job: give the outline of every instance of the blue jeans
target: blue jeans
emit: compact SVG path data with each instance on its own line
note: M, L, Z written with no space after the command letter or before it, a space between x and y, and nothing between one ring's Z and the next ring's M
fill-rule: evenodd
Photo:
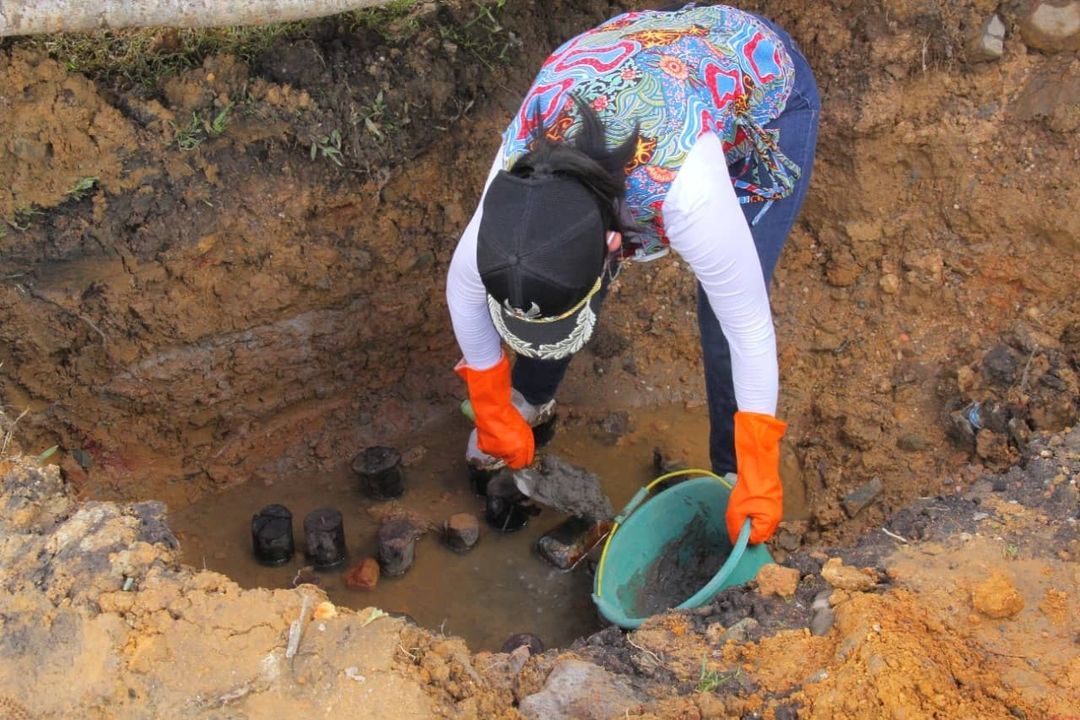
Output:
M795 83L783 113L764 128L779 129L780 150L802 170L791 195L774 203L758 221L750 226L765 280L768 286L784 245L803 203L810 182L816 144L820 111L820 101L812 70L794 42L786 32L764 18L760 18L779 35L793 60L795 68ZM705 294L699 284L698 291L698 317L703 355L710 421L710 457L713 471L720 474L737 470L734 443L734 415L737 410L733 381L730 348ZM742 206L748 225L761 210L761 204L751 203Z
M776 25L762 18L780 37L792 58L795 66L795 83L783 113L765 128L780 130L779 143L781 151L801 168L801 174L789 196L772 204L766 213L750 226L767 285L804 200L811 176L820 114L820 102L813 72L790 36ZM734 472L736 468L734 445L734 415L737 410L732 375L730 347L700 285L698 291L698 317L701 336L710 420L710 455L713 471L719 473ZM552 361L518 357L512 370L512 384L530 403L541 404L552 399L567 370L571 358ZM748 225L763 208L759 202L742 205ZM601 292L606 295L609 283L606 278Z

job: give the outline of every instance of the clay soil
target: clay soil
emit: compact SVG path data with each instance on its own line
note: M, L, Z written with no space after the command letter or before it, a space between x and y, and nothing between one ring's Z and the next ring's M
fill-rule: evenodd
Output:
M380 24L333 17L283 35L256 53L208 54L147 84L110 70L83 72L52 44L0 41L0 405L8 417L0 433L28 454L4 460L5 510L0 538L0 711L15 717L265 717L334 707L368 717L517 716L516 703L538 690L561 656L470 655L464 644L398 621L326 607L307 616L300 653L284 657L289 626L317 589L242 591L223 576L182 568L158 501L176 506L230 485L343 466L360 447L397 442L456 409L462 389L450 369L458 358L443 298L445 271L502 131L543 57L566 38L635 2L423 3ZM608 630L574 650L640 690L639 717L1069 717L1080 705L1076 639L1076 422L1080 405L1080 317L1075 288L1080 216L1080 64L1074 52L1049 55L1026 49L1015 29L1020 2L738 2L787 26L816 70L824 107L813 185L771 286L781 362L781 416L790 423L782 463L790 520L773 546L777 559L800 568L800 591L789 601L742 595L717 599L714 617L669 615L629 637ZM625 270L608 301L598 337L573 365L560 399L582 411L567 427L641 405L703 402L691 273L676 258ZM836 627L820 638L806 630L825 552L877 573L874 589L834 597ZM1002 59L977 63L968 58L968 37L997 9L1010 30ZM761 635L726 644L723 633L745 616L756 618ZM164 31L150 47L167 55L177 38ZM1029 465L1049 458L1059 470L1038 476ZM982 403L977 427L964 419L973 402Z

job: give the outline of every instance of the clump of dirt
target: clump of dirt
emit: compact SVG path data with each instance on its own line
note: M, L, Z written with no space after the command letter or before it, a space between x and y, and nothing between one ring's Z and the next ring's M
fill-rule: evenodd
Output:
M651 564L642 571L640 587L633 602L633 617L646 617L675 607L701 590L716 574L727 558L717 552L713 528L701 518L696 518L687 525L686 532L663 546Z
M4 180L0 189L0 218L9 224L0 235L31 226L47 209L94 194L95 188L117 194L132 189L140 180L125 165L137 151L137 137L120 111L101 96L92 80L67 71L60 63L17 48L14 52L0 54L0 137L4 138L0 161L0 175Z
M608 521L615 515L610 499L604 493L597 476L550 453L541 457L534 467L514 473L514 481L519 490L534 501L564 513L595 521Z

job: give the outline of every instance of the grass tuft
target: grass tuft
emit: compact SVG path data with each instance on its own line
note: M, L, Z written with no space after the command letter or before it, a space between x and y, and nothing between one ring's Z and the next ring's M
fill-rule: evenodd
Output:
M123 29L90 33L68 33L37 36L23 40L26 45L42 50L72 71L107 80L124 79L131 83L153 89L157 87L164 78L201 65L205 58L217 54L232 54L249 63L268 49L279 38L302 34L308 22L298 21L261 26L186 29L166 28Z

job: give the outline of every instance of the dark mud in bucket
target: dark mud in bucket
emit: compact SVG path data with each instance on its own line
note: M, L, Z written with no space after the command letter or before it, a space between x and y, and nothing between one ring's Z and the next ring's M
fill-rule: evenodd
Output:
M755 577L760 567L773 561L766 545L748 545L750 526L748 521L734 546L729 540L725 522L725 513L734 477L722 478L701 470L688 470L663 476L638 492L618 517L605 546L595 577L593 599L601 615L607 620L624 628L636 628L651 615L673 608L690 609L708 603L720 590L745 583ZM650 490L676 477L686 478L650 496Z

